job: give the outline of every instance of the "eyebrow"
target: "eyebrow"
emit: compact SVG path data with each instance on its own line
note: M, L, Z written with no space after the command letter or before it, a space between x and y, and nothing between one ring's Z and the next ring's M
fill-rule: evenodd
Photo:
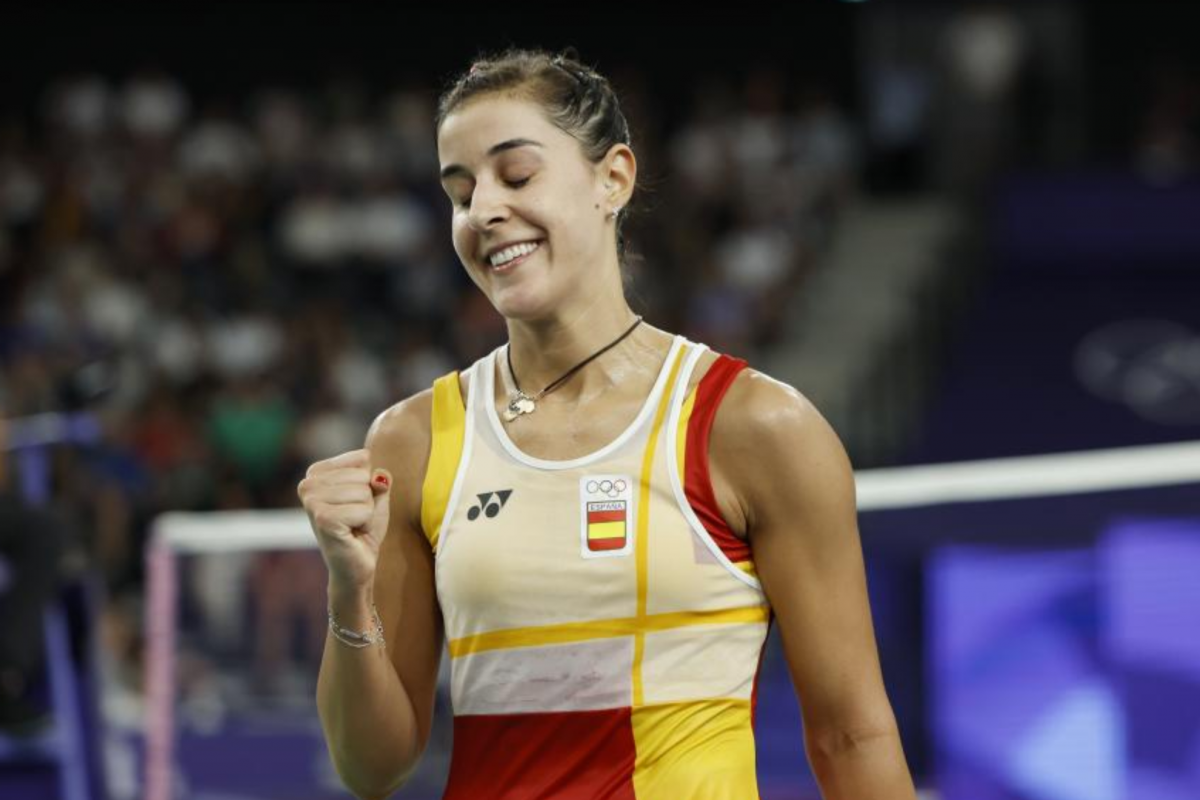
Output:
M508 150L525 146L545 147L539 142L524 138L514 138L494 145L486 152L489 158ZM458 164L452 164L441 170L441 177L443 181L450 177L462 174L470 174L466 168Z

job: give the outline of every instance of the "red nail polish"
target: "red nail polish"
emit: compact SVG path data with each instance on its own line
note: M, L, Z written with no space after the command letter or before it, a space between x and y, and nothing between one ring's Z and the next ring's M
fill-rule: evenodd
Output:
M389 483L387 476L381 474L376 476L375 481L379 486L388 487Z

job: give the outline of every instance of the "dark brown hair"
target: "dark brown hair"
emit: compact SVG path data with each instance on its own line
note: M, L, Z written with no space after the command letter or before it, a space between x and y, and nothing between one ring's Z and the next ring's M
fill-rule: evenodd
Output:
M475 98L492 94L501 94L532 101L541 107L549 121L579 142L583 155L594 164L600 162L615 143L632 144L630 130L615 91L606 78L579 61L578 54L572 46L557 54L538 49L525 49L512 47L500 53L480 57L443 92L438 101L436 119L436 131L440 129L447 116L457 108ZM629 206L618 212L616 223L618 257L623 267L626 263L625 240L622 230Z

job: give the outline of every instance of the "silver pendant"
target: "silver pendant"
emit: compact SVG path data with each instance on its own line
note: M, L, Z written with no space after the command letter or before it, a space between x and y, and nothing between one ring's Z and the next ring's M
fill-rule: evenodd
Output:
M517 394L511 399L506 409L504 416L505 420L510 422L520 415L532 413L536 409L534 399L518 390Z

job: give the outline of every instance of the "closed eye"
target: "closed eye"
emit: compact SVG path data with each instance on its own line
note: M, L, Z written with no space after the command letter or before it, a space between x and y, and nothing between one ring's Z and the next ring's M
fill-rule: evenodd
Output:
M523 179L505 182L512 188L520 188L527 184L531 178L527 178ZM470 204L470 197L468 196L466 200L457 203L458 207L463 208L468 208Z

